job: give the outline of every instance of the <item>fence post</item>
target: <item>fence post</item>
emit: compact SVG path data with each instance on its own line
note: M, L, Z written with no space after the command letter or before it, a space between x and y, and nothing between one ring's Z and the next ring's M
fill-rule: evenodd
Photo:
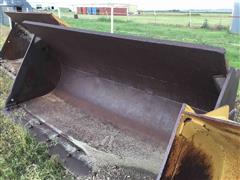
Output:
M58 17L61 18L61 11L59 6L58 9Z
M111 33L114 33L114 23L113 25L114 21L113 19L114 15L114 8L115 7L111 6Z
M1 12L0 14L0 35L1 37L3 32L2 31L3 20Z
M191 18L192 14L190 9L189 11L189 26L191 29L192 25L192 16Z
M12 29L12 22L10 17L8 17L10 30Z
M156 20L156 10L154 10L154 12L155 24L157 23Z

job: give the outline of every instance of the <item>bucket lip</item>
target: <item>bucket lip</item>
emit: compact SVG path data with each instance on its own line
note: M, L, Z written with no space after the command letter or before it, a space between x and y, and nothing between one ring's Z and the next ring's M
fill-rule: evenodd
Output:
M8 15L13 14L24 14L33 15L38 14L36 15L42 14L47 15L51 15L54 13L50 12L23 12L9 11L5 11L4 13Z
M194 117L204 119L202 120L207 121L220 124L230 126L234 128L238 128L238 129L240 128L240 124L239 122L228 119L228 120L219 119L218 117L213 117L207 116L204 114L199 114L188 112L183 112L186 114Z
M23 21L24 26L28 28L28 27L33 26L39 26L57 29L61 30L65 30L78 33L82 33L92 35L102 36L111 38L115 38L125 40L137 41L142 42L146 42L156 44L160 44L168 46L173 46L183 48L190 48L198 50L209 51L215 52L224 55L226 51L224 48L217 47L206 45L197 44L182 42L178 41L164 40L151 38L147 38L138 36L122 35L114 34L106 32L95 31L91 30L86 30L77 28L63 27L58 25L54 25L45 23L30 21Z
M182 106L180 110L176 121L172 132L165 152L164 155L163 161L160 167L159 173L157 179L157 180L161 180L160 179L162 175L168 159L168 157L172 148L174 141L177 131L179 125L183 114L185 112L185 108L188 106L184 103L182 103Z
M47 24L52 24L56 25L69 26L60 19L55 16L54 15L53 13L49 12L22 12L6 11L8 12L4 12L7 16L11 18L11 20L21 26L26 27L23 25L23 21L30 18L31 21L38 22L43 22Z

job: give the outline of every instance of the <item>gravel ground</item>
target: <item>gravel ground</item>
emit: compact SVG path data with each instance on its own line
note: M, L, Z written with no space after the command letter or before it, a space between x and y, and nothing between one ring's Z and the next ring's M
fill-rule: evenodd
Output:
M145 136L143 138L141 135L122 128L118 128L110 123L87 114L76 108L66 103L51 93L42 97L26 103L26 106L29 111L53 125L68 135L74 137L75 139L85 143L89 146L101 152L96 158L96 152L87 151L87 154L98 160L93 163L95 169L105 166L107 159L112 158L116 159L108 162L107 165L116 165L120 167L134 167L131 169L140 169L151 172L156 176L159 170L165 151L166 146L162 143L158 143Z
M152 173L141 171L143 170L138 170L135 168L130 168L114 166L109 166L99 169L96 173L95 171L92 175L85 177L78 178L77 180L117 180L152 180L156 179L156 175Z

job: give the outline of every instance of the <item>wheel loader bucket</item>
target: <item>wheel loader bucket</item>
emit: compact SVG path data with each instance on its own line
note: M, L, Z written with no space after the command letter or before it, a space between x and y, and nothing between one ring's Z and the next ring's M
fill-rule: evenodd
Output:
M25 22L24 25L34 36L24 57L24 60L16 81L16 85L20 84L19 90L16 91L14 87L6 106L20 103L33 98L41 96L48 93L52 90L60 90L74 99L80 98L101 106L112 111L125 114L126 105L130 99L140 96L142 101L145 101L143 94L145 94L147 99L151 101L149 96L163 98L171 103L176 104L186 103L197 109L204 111L209 111L222 105L228 104L233 110L238 84L238 77L235 69L229 70L226 66L226 62L224 56L225 51L222 49L204 46L173 42L127 37L86 31L42 23L32 22ZM136 107L130 112L126 114L131 116L135 113L146 113L142 111L137 110L137 105L142 105L133 103ZM122 95L127 101L120 100Z
M239 145L238 133L239 125L227 120L219 120L219 118L211 118L214 113L204 114L224 105L229 105L230 116L234 117L234 103L238 87L239 75L235 69L227 68L223 49L183 43L123 36L97 32L75 29L62 26L36 22L24 21L23 25L33 36L26 52L9 96L6 102L6 107L10 108L23 103L28 112L38 119L53 125L67 135L77 139L88 157L93 157L85 161L94 171L100 167L108 169L109 165L116 165L120 167L129 167L122 172L127 173L133 168L132 178L139 179L143 176L157 177L161 166L159 178L168 179L172 177L183 177L181 173L188 171L188 167L195 168L191 171L200 171L201 177L217 177L226 178L230 168L239 165L235 160L232 164L230 161L238 151ZM224 166L217 165L217 154L221 155L221 161ZM46 130L41 130L41 136L50 138ZM231 177L239 177L239 173L234 169ZM221 152L226 147L231 154L227 155ZM194 111L184 105L186 103L193 107ZM200 161L195 165L191 165L194 160ZM69 159L61 153L61 159ZM216 155L211 155L219 148ZM177 147L183 147L183 151ZM206 115L199 115L195 112ZM192 150L192 154L187 154ZM182 170L182 161L184 165Z

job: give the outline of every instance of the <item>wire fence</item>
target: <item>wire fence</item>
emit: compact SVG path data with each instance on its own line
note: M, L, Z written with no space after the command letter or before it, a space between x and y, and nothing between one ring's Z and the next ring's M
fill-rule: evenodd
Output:
M117 30L119 26L124 25L128 26L136 24L136 26L146 25L150 24L152 25L184 27L195 28L200 28L216 30L228 30L231 24L232 20L231 13L217 13L195 12L140 12L139 14L131 15L114 14L114 30ZM109 25L109 32L111 28L111 17L109 13L105 13L104 15L88 15L78 14L77 17L80 20L87 20L90 24L92 20L100 22L104 22ZM0 6L0 37L1 35L0 41L3 41L6 36L6 32L8 33L7 29L4 25L8 25L9 21L8 17L4 16L3 11ZM65 18L72 19L76 18L76 14L68 9L63 9L59 11L52 11L56 16L60 16L64 19Z
M127 15L123 16L120 14L114 15L114 23L116 24L119 22L131 22L141 24L153 24L157 25L176 26L181 27L202 28L220 30L225 29L229 29L230 25L231 25L232 19L231 13L209 13L201 12L197 13L187 12L176 13L170 12L160 12L156 13L143 13L135 15ZM82 19L95 20L106 21L110 21L110 15L107 14L103 15L88 15L78 14L78 18ZM73 12L61 12L62 16L70 18L70 17L74 17Z

